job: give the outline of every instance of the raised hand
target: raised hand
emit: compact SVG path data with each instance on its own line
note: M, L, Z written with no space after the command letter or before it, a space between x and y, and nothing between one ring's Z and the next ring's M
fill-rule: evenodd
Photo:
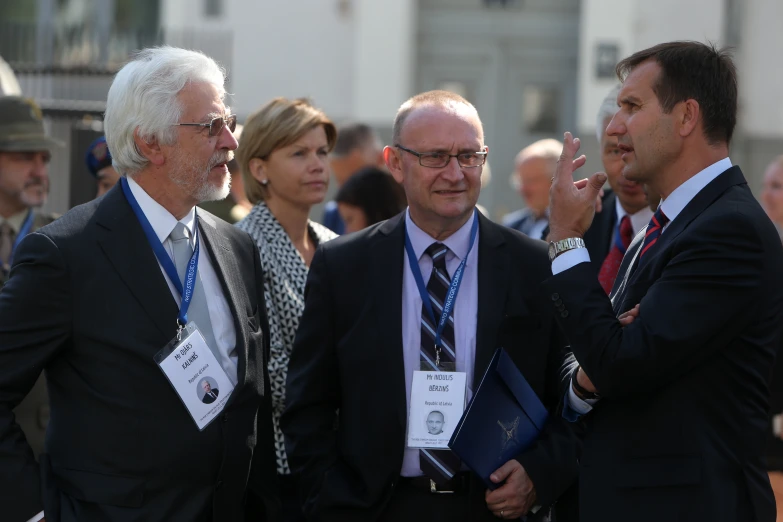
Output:
M570 132L566 132L564 137L563 150L557 166L550 190L550 233L548 237L551 242L572 237L582 237L592 222L595 213L596 201L600 191L607 178L605 173L597 173L588 178L573 182L573 172L583 166L586 160L584 155L574 158L580 147L580 142L578 138L573 138Z

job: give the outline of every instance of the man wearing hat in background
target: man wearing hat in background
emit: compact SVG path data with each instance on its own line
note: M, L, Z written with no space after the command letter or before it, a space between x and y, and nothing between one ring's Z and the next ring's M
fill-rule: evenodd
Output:
M96 197L100 197L111 189L119 181L120 176L112 165L112 157L108 148L105 137L101 136L92 142L88 148L85 159L88 170L96 179L97 183L97 190Z
M42 213L38 210L46 201L49 188L48 167L52 148L62 145L45 134L41 111L33 100L17 96L0 96L0 113L3 117L0 121L0 292L8 277L14 250L24 236L53 221L59 216ZM44 378L41 376L27 397L14 411L18 423L22 428L30 445L36 454L43 451L45 432L49 416L48 400Z

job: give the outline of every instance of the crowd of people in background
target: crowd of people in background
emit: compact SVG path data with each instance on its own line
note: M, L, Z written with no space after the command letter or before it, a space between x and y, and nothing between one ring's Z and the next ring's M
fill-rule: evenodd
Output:
M783 370L771 363L781 341L783 290L768 263L783 260L783 155L773 160L764 174L759 207L727 153L734 119L714 114L716 103L736 112L736 80L730 59L721 51L696 43L673 43L638 53L618 66L621 83L605 94L595 121L604 176L572 184L579 141L547 139L520 145L510 180L525 205L494 223L477 204L481 187L488 182L488 155L480 116L469 100L445 91L424 92L404 102L394 119L392 142L384 144L369 124L336 124L309 99L273 98L240 123L225 108L224 71L202 53L167 47L144 50L119 72L109 92L103 135L85 150L85 170L95 179L96 199L61 216L41 212L49 190L47 166L58 143L47 136L35 101L17 96L0 96L0 443L0 519L15 521L180 520L361 521L518 519L525 514L542 521L652 520L659 515L687 513L690 520L773 520L765 470L779 505L783 507ZM433 344L455 371L466 372L470 399L495 348L503 345L552 416L535 447L496 467L493 492L449 454L404 446L412 374L427 362ZM233 387L231 392L198 377L217 413L214 422L196 430L172 377L154 369L169 344L180 350L183 327L192 323ZM740 303L756 286L767 289L766 309L733 324L682 314L703 330L694 333L655 305L674 309L672 294L689 289L681 305ZM720 269L711 256L726 257L722 242L702 243L719 229L736 241L743 215L757 224L744 237L745 257L723 267L737 281L721 296L694 281ZM678 423L676 401L706 409L712 388L724 386L726 414L704 412L698 449L668 423ZM659 434L670 454L640 451L636 465L615 452L630 438L638 438L636 450L653 439L623 429L622 420ZM425 298L440 312L454 272L461 273L457 305L444 331L423 312ZM709 59L717 92L687 91L700 77L679 67ZM602 465L637 489L636 497L608 478ZM676 238L689 223L701 235L687 245ZM779 234L771 239L765 223L758 224L762 207ZM694 350L672 356L668 347L687 341ZM703 502L718 493L726 498L708 510ZM636 384L619 375L630 370L639 372ZM766 435L766 465L757 449ZM325 203L323 216L312 219L313 208ZM725 434L713 447L706 433Z

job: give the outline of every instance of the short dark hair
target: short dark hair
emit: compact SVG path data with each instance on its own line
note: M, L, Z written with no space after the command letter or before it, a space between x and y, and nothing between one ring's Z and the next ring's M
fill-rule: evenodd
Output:
M338 203L343 203L360 208L365 214L368 226L388 219L396 215L406 208L407 202L404 190L389 173L374 167L367 167L360 170L346 181L337 192L335 199Z
M727 49L718 49L714 45L691 41L677 41L660 44L638 52L620 61L616 67L617 76L622 82L635 67L649 60L654 60L662 69L653 89L664 112L668 114L677 103L693 98L699 105L702 117L704 135L711 145L730 142L737 121L738 92L736 68Z
M349 154L354 150L367 144L371 140L375 139L375 132L369 125L361 123L353 123L349 124L340 125L337 130L337 137L334 148L331 153L335 156L345 156Z

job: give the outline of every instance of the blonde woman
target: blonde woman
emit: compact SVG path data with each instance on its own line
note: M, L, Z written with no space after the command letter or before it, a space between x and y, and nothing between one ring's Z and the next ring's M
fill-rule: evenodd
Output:
M303 520L295 478L291 476L286 456L283 437L279 427L279 419L285 404L285 385L289 358L295 335L304 306L304 290L308 269L314 253L319 244L337 237L333 232L308 218L312 206L324 201L329 179L327 156L335 144L337 131L325 114L304 99L276 98L249 116L245 123L236 154L248 199L254 205L248 215L236 225L253 237L259 248L262 267L265 277L265 297L270 328L270 349L269 372L271 385L277 467L284 517L287 522Z

